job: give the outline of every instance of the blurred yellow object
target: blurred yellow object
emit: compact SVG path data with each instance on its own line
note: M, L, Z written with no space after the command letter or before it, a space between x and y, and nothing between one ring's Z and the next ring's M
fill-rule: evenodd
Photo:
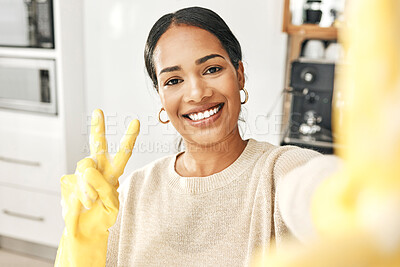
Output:
M117 189L119 185L118 178L123 174L125 166L131 155L140 127L138 120L132 120L121 142L119 151L113 159L108 155L103 111L95 110L92 115L90 141L91 157L78 162L75 174L71 175L65 175L61 179L63 215L65 223L65 228L58 248L55 266L70 267L105 266L109 228L115 223L118 212L119 204Z
M339 34L347 55L346 64L340 74L336 88L343 97L345 104L341 109L334 110L334 131L338 137L336 141L344 146L337 153L345 161L345 167L332 177L324 181L315 193L312 205L313 221L320 235L320 240L304 248L296 247L288 250L284 253L272 255L264 261L259 261L259 266L400 266L400 0L349 0L347 3L346 26Z
M373 218L379 214L378 210L373 211L373 207L363 207L364 204L373 205L372 200L382 202L383 198L392 199L396 196L400 196L400 33L400 4L398 0L351 0L348 12L348 27L342 33L343 42L348 55L348 64L345 68L345 75L339 82L338 88L344 96L345 102L343 109L343 123L339 124L337 119L335 123L335 130L338 135L338 142L344 145L345 149L339 150L339 155L345 160L347 168L325 183L316 194L314 204L314 219L320 232L325 235L336 235L335 231L339 232L354 227L358 229L365 224L367 210Z
M381 250L377 244L366 235L349 234L348 236L340 236L336 238L325 238L324 240L313 243L303 247L292 244L283 248L276 253L267 255L260 261L258 257L252 267L262 267L267 266L278 267L368 267L372 266L387 267L399 267L400 255L397 253L387 253Z

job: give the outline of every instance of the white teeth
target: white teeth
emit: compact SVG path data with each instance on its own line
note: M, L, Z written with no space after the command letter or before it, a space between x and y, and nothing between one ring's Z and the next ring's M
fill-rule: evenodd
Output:
M220 110L221 106L219 106L213 109L208 110L204 112L193 113L188 115L191 120L195 121L210 117L211 116L212 116L218 112Z

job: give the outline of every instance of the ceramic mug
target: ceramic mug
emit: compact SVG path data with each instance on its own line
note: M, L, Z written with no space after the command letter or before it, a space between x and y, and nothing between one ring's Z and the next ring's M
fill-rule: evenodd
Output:
M335 61L335 62L339 61L342 55L342 48L340 44L338 43L333 43L329 44L325 51L325 58L329 60Z
M325 57L325 46L323 41L319 40L308 40L304 47L303 53L304 57L311 59L321 59Z

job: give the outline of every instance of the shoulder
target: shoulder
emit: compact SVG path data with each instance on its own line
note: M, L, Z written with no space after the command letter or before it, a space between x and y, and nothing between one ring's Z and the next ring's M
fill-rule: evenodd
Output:
M136 170L129 174L125 181L121 184L120 189L120 197L124 198L131 193L129 192L132 191L132 188L139 188L145 183L149 181L149 179L156 179L162 176L166 171L174 159L176 155L172 154L173 155L168 155L153 161Z
M302 166L314 158L322 156L322 154L311 149L301 148L296 146L292 146L288 145L289 146L281 146L276 148L272 153L274 158L274 162L273 171L275 176L283 176L294 169L298 168L298 167Z
M313 150L288 145L286 146L277 146L266 142L249 139L252 143L253 150L252 152L260 154L257 158L258 163L265 166L265 171L270 172L279 175L284 175L293 169L297 167L301 166L313 158L321 155L321 154Z

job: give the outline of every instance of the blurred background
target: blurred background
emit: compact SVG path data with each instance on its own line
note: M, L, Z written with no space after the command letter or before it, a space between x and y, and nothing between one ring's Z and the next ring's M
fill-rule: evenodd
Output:
M340 95L335 95L334 76L343 58L341 45L337 41L338 29L343 21L344 0L286 0L214 1L204 0L138 1L118 0L112 1L96 0L0 0L0 266L52 266L63 228L59 179L63 174L74 173L76 162L89 155L88 138L91 112L98 107L105 112L108 146L111 154L118 150L119 142L131 119L138 118L141 123L141 132L137 140L133 155L121 180L125 179L132 171L158 158L178 151L177 145L178 135L171 124L161 125L157 119L161 104L145 69L143 55L147 35L155 21L163 15L188 6L202 6L216 11L227 23L242 45L243 56L249 100L242 108L242 116L245 122L240 124L243 137L266 141L276 145L297 145L330 154L340 145L334 143L331 125L331 110L333 105L342 106Z

